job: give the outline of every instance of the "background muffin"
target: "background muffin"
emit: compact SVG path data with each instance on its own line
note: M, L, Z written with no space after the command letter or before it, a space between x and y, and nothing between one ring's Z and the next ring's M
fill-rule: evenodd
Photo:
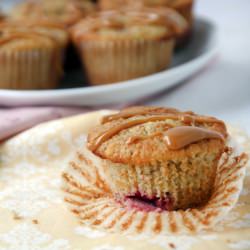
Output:
M171 109L148 107L139 107L125 110L116 115L105 117L101 125L93 129L88 136L88 149L102 159L102 164L109 183L115 195L120 202L127 204L138 204L145 203L164 210L183 209L195 206L201 205L208 200L212 191L214 183L218 161L221 155L225 150L225 140L227 133L224 123L214 118L197 115L191 112L181 112L177 110ZM203 137L196 141L191 141L185 145L178 148L171 148L165 136L176 128L184 127L190 129L201 129L207 133L211 133L215 136L209 137ZM179 141L189 138L193 132L185 133L179 137Z
M63 73L63 53L68 40L68 36L61 25L53 23L48 22L21 22L5 22L0 24L0 88L19 89L43 89L56 87Z
M52 21L60 22L66 26L66 27L70 26L75 23L82 18L95 11L95 5L91 1L85 0L52 0L54 1L46 0L42 0L38 1L27 1L18 5L14 7L10 15L10 18L15 19L33 19L35 20L48 19Z
M73 27L71 32L73 40L78 49L83 61L89 81L93 84L101 84L117 82L135 78L151 74L165 69L170 65L173 48L176 36L185 31L187 27L186 21L180 15L174 11L169 9L163 13L157 10L145 8L139 11L127 10L101 12L91 17L84 19Z

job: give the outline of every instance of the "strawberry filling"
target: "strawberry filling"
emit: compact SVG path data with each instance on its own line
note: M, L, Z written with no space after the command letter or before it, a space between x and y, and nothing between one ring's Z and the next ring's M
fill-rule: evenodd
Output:
M136 209L136 210L149 212L154 211L156 212L169 211L173 210L173 199L169 193L166 193L165 197L164 198L150 197L145 196L147 195L142 195L139 191L133 195L131 195L127 196L122 199L118 199L118 202L130 209Z

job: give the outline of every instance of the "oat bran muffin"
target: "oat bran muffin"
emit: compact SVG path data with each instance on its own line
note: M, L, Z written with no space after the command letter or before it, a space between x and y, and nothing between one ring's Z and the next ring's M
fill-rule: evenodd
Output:
M154 9L145 8L138 11L131 10L129 11L125 10L101 12L91 17L85 19L81 21L72 28L71 32L73 40L81 55L83 64L90 82L95 85L111 83L128 80L158 72L167 68L170 65L175 39L180 33L185 32L187 25L186 21L176 12L170 9L164 13Z
M10 18L19 20L28 19L38 20L45 19L62 23L66 28L74 24L79 20L84 17L94 12L95 10L95 5L91 1L85 0L48 0L34 1L30 0L19 4L14 7L10 14Z
M208 200L213 189L218 161L221 155L226 149L226 145L227 131L224 123L216 118L198 115L192 112L182 112L175 109L154 107L136 107L123 110L117 114L104 117L101 125L96 127L88 134L87 147L94 155L101 159L103 168L108 182L117 201L127 207L131 207L141 210L155 211L185 209L202 205Z
M56 87L63 72L63 54L68 42L68 35L62 25L47 21L25 21L21 22L7 21L0 24L0 88L13 89L46 89Z

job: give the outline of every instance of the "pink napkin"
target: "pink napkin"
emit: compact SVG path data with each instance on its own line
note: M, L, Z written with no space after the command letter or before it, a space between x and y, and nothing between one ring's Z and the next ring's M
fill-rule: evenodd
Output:
M44 122L61 118L71 116L88 112L93 111L99 109L119 109L130 106L126 104L124 105L120 105L112 106L112 105L94 108L84 107L32 107L10 108L0 108L0 142L13 136L19 133L36 125Z
M18 133L34 126L40 123L55 119L74 115L86 112L91 109L72 107L73 108L65 107L30 107L24 108L13 108L12 109L8 108L4 109L4 108L0 109L0 141L8 138Z

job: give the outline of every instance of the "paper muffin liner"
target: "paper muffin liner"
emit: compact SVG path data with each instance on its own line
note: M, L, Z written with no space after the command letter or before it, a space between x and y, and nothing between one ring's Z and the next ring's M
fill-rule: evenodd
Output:
M160 198L164 200L168 200L170 210L171 209L186 208L201 204L207 201L211 194L217 166L215 158L208 162L206 161L201 162L199 158L195 157L189 160L189 165L185 162L178 162L182 164L175 165L177 164L173 161L168 161L161 163L152 165L138 166L116 163L112 163L107 160L102 160L102 166L107 180L110 184L110 186L114 194L123 201L125 196L132 196L136 194L152 199L156 198ZM212 156L207 153L202 155L204 159L210 159Z
M63 55L62 48L54 46L42 48L31 48L12 50L11 49L4 51L3 49L0 53L0 88L7 89L42 89L53 88L57 86L59 80L62 75Z
M195 233L211 229L217 222L221 221L229 211L233 208L237 201L242 188L248 156L244 153L237 155L235 149L229 148L230 149L223 153L218 165L214 187L211 197L205 205L201 207L184 210L156 212L156 211L147 212L134 209L128 209L116 202L101 166L101 160L95 156L87 149L77 153L75 158L70 163L68 168L63 174L63 188L65 200L69 205L70 209L74 212L82 224L93 227L97 229L112 232L131 234L160 234L164 235L171 234L178 234Z
M158 40L135 40L123 40L109 41L105 40L99 41L78 41L77 46L79 49L84 67L90 83L95 85L118 82L136 78L152 74L166 69L170 64L172 56L174 44L174 39Z

